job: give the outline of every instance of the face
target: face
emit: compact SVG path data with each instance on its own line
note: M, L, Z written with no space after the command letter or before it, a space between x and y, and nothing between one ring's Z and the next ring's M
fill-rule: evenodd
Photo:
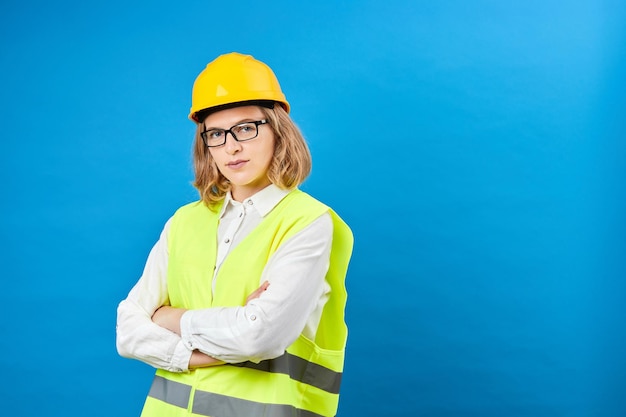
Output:
M258 125L258 136L248 141L240 142L236 141L229 132L226 136L226 144L208 149L219 170L231 182L231 191L233 198L237 201L242 201L266 187L271 183L267 175L274 151L275 137L272 129L269 124ZM233 126L242 123L262 120L266 117L258 106L244 106L219 111L211 114L204 121L204 129L229 129Z

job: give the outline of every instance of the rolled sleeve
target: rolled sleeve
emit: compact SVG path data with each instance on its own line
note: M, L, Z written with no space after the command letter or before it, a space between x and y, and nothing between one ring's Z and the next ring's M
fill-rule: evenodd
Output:
M154 367L174 372L182 372L188 370L188 365L192 352L187 348L178 335L155 324L152 320L152 316L159 307L168 303L167 285L166 280L168 260L167 243L167 236L170 222L168 220L159 239L150 252L142 275L125 300L119 303L117 311L116 346L119 354L124 357L137 359Z

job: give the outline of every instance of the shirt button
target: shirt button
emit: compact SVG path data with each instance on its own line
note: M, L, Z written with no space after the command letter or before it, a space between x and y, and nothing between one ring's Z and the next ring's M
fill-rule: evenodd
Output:
M239 217L241 218L243 216L243 212L241 213L239 213Z
M228 239L227 237L224 241L224 243L229 243L230 241L229 237Z
M247 203L249 205L253 205L254 204L252 200L248 200Z
M255 321L256 319L256 315L251 315L250 318L251 321Z

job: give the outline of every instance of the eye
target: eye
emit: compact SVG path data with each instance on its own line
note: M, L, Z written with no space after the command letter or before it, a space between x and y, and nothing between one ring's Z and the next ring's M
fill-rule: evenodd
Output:
M233 130L235 130L236 134L244 134L252 132L255 130L255 125L251 123L244 123L246 124L241 124L236 126Z
M222 138L224 134L224 131L222 130L210 130L205 132L206 137L210 140L214 140Z

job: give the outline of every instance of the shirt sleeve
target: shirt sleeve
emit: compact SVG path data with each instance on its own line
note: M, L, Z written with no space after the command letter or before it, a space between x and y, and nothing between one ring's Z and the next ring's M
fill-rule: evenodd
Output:
M190 350L196 349L222 361L233 363L249 360L255 362L280 356L285 350L302 332L310 316L319 306L320 300L325 301L328 296L329 287L324 279L328 269L333 230L332 220L329 213L325 213L282 245L273 255L264 269L260 282L269 281L269 288L258 298L250 301L245 307L226 307L192 310L185 312L181 320L181 333L183 341Z
M120 303L117 310L116 342L117 350L121 356L140 360L156 368L160 368L174 372L182 372L188 370L188 364L192 353L182 341L178 335L152 322L152 316L159 307L169 304L169 300L167 292L167 274L168 256L167 237L171 219L166 224L159 239L150 252L142 275L125 300Z

